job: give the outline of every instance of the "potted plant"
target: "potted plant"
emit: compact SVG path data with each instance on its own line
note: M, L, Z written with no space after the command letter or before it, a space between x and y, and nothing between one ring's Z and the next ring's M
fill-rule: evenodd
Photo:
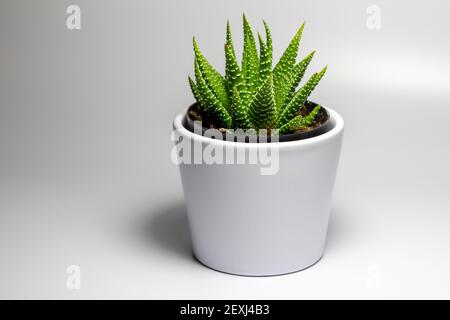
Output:
M304 26L300 27L277 64L272 68L272 39L268 25L264 21L265 39L258 33L259 51L251 28L244 15L243 21L244 43L241 64L237 62L229 22L227 26L225 48L226 68L224 77L211 66L200 50L194 37L194 65L195 81L189 77L189 83L196 102L175 118L173 125L175 146L172 159L178 162L180 169L194 254L201 263L213 269L233 274L257 276L276 275L302 270L316 263L323 254L331 205L331 199L341 146L344 124L337 112L307 100L310 94L326 72L326 67L299 85L315 52L296 62L297 53Z

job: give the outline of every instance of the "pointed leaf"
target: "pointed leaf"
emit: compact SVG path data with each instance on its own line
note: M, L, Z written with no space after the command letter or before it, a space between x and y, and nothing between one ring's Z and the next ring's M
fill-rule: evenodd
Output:
M298 115L295 117L287 123L280 127L278 132L279 132L280 135L290 133L294 131L301 125L303 117L300 115Z
M291 120L287 123L279 128L279 134L287 134L295 131L302 128L306 128L310 126L314 121L317 115L321 108L320 104L319 106L318 104L307 116L303 117L300 115L298 115Z
M323 70L318 73L313 74L304 86L300 88L286 106L283 111L279 119L278 123L278 127L282 126L288 122L297 115L299 110L300 106L304 104L309 96L325 73L327 68L326 66Z
M299 45L301 37L305 24L303 23L291 41L289 45L283 54L273 71L274 75L274 84L277 86L283 77L283 74L290 71L294 65L297 55Z
M272 54L273 50L272 43L272 39L270 29L266 22L266 21L263 20L264 28L265 26L266 40L266 44L268 49Z
M255 129L266 129L273 128L276 121L276 109L274 96L273 83L273 78L271 74L265 82L259 89L249 109L249 117Z
M295 63L298 51L300 41L305 24L303 23L301 27L298 30L280 59L273 71L274 77L274 83L276 96L275 97L278 110L280 113L283 103L287 88L287 84L291 78L291 71Z
M309 127L314 121L322 106L318 105L306 116L304 117L303 118L299 127L297 128L305 127Z
M254 93L256 91L258 74L259 65L258 58L258 54L254 37L250 26L244 14L243 18L244 44L242 59L242 72L245 82L247 89L249 92L249 96L244 103L250 103L249 99Z
M190 76L189 75L188 79L190 86L192 92L195 99L200 106L205 107L202 101L201 95L199 91L197 86Z
M306 70L314 55L315 51L314 51L309 54L302 60L293 67L290 78L286 83L285 92L283 92L281 98L283 102L281 105L281 110L283 110L286 105L292 98L294 94L297 87L301 81L304 75Z
M288 89L289 88L288 83L292 82L292 75L291 71L290 71L281 75L276 86L274 84L276 106L277 108L277 113L280 114L283 112L285 106L284 102L287 95Z
M198 61L199 67L209 88L213 91L214 95L218 98L222 105L223 106L228 109L229 107L229 101L225 81L221 74L213 68L201 52L194 37L193 39L193 43L195 55L196 60Z
M233 43L231 29L229 21L227 21L226 34L226 44L229 46L231 53L235 60L236 60L236 56L234 48L234 44Z
M201 99L203 103L204 110L209 117L212 117L218 121L218 126L222 126L226 128L230 128L232 123L232 118L216 96L214 95L213 91L209 88L207 83L202 72L197 59L195 61L195 73L198 91L200 93Z
M239 95L238 89L235 86L232 91L233 91L232 100L232 111L233 125L235 129L244 129L251 128L252 126L248 116L247 109Z
M272 53L264 42L264 41L259 33L258 32L258 36L260 48L260 59L259 66L258 87L262 85L270 74L272 70Z
M228 94L230 98L233 94L233 89L235 86L240 94L246 91L244 80L239 66L235 56L232 42L231 38L227 38L227 42L225 45L225 59L226 57L225 66L225 77Z
M271 71L272 67L273 54L272 41L270 30L266 22L263 20L266 36L266 42L264 43L260 34L258 33L259 42L260 46L260 59L259 70L258 83L258 87L264 83L268 76Z

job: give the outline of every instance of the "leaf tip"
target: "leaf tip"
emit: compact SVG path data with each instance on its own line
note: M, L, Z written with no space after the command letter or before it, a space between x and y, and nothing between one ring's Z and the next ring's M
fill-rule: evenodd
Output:
M258 39L260 43L260 44L264 44L264 42L261 34L259 33L261 32L257 32Z
M305 23L304 21L297 31L295 35L295 38L297 38L297 42L298 40L299 42L302 35L305 25Z
M243 14L243 22L244 28L249 29L251 29L249 22L244 12Z

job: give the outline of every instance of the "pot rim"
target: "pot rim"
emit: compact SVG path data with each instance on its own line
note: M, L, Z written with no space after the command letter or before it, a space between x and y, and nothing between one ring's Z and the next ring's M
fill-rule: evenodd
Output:
M337 112L330 108L321 106L329 112L331 120L334 122L334 127L328 131L320 135L304 139L291 141L276 142L254 143L229 141L209 138L192 132L185 128L183 124L183 118L187 110L186 109L175 117L173 123L173 129L180 133L183 136L185 136L191 139L195 142L201 142L211 144L249 148L270 147L270 146L284 149L310 145L328 141L342 132L344 128L344 120Z

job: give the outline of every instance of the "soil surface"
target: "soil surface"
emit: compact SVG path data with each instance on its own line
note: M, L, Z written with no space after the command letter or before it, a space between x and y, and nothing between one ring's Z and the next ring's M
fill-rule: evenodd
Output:
M223 132L227 132L225 128L218 128L214 125L214 121L206 117L201 107L196 103L189 108L188 114L189 118L193 121L202 121L203 128L215 128ZM321 108L314 121L309 127L296 130L295 133L307 132L319 127L325 123L328 120L329 116L325 110ZM304 105L299 108L298 114L302 116L308 115L318 104L308 101Z

